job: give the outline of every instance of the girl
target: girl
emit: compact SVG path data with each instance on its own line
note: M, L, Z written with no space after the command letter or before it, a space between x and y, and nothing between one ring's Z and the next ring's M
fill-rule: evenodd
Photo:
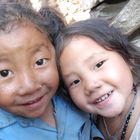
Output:
M59 44L58 54L60 66L60 70L65 83L66 88L68 89L72 100L79 108L87 112L93 113L98 115L96 121L99 128L104 135L106 140L136 140L140 139L140 108L139 110L140 102L140 89L139 85L140 81L140 49L128 42L127 38L124 36L116 29L103 20L94 19L88 19L90 20L81 21L73 24L69 26L63 31L63 35Z

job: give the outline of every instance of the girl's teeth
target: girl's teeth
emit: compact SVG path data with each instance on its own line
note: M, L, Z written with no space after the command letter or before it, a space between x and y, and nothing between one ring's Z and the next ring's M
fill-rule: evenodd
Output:
M113 92L110 92L104 95L98 99L97 98L96 103L99 103L103 101L108 98L111 94Z
M111 91L107 94L110 95L112 94L112 91Z

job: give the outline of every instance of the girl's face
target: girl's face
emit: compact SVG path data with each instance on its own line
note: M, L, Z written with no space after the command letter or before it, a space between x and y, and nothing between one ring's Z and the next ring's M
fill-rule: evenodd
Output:
M0 107L10 112L24 116L29 117L42 117L47 114L50 110L51 106L51 98L55 93L58 86L58 81L59 81L56 64L55 59L55 53L54 49L52 45L46 36L42 33L33 25L29 23L30 24L24 25L19 25L18 28L13 28L10 32L6 33L4 32L0 32Z
M128 100L131 100L130 95L131 97L131 93L133 82L133 78L129 66L119 54L113 51L108 51L91 39L83 36L77 37L75 36L64 48L61 55L60 60L60 64L62 72L62 75L66 84L68 88L72 99L79 108L87 112L90 112L95 114L99 114L106 117L112 117L122 112L126 106Z

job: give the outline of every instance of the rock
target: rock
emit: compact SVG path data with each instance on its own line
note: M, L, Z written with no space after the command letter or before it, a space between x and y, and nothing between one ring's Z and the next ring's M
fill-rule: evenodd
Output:
M125 6L122 10L115 18L112 22L112 24L118 28L120 28L123 33L127 35L130 35L137 30L140 26L140 0L130 0Z

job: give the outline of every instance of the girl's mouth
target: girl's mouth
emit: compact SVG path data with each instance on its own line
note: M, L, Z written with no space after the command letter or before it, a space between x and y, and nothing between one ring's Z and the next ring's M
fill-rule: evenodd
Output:
M109 97L113 92L114 91L110 91L110 92L105 94L96 100L95 103L97 104L104 101L105 100L109 98Z

